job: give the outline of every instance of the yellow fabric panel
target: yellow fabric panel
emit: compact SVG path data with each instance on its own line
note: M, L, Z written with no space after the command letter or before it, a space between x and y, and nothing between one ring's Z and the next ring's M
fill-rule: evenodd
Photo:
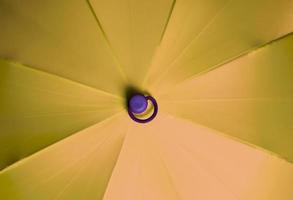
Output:
M173 6L176 0L147 0L143 1L131 0L88 0L90 1L104 31L111 45L124 72L132 85L140 87L151 62L152 57L160 43L163 34L168 22L169 16L172 12Z
M86 0L28 0L24 1L20 0L1 0L0 5L0 25L1 29L0 34L0 57L9 58L30 66L89 85L96 88L117 94L121 94L125 85L123 78L113 57L112 52L103 35Z
M0 173L0 198L7 200L45 200L60 199L65 200L98 199L102 199L104 192L120 151L124 136L128 128L127 124L128 120L124 114L120 114L98 124L81 131L27 158L22 161L15 164Z
M52 75L29 68L20 64L10 62L4 60L0 60L0 169L49 145L77 131L102 120L122 110L123 101L118 98L74 82Z
M293 1L289 0L221 0L181 0L177 1L164 38L151 67L151 72L147 82L147 87L151 87L151 91L163 91L171 88L178 83L192 76L220 65L269 42L293 31Z
M224 136L221 132L173 117L161 113L154 121L144 126L139 125L132 127L126 139L116 166L114 170L104 197L105 200L126 200L135 199L140 200L144 199L161 200L181 199L188 200L200 199L209 200L221 199L229 200L274 200L278 199L287 200L291 200L293 196L293 192L291 186L293 183L293 165L272 155L267 152L257 149Z
M153 123L144 125L132 123L127 135L118 160L108 185L104 198L104 200L133 200L131 199L140 200L146 199L157 200L175 200L179 199L176 189L170 179L169 172L157 149L157 147L152 138L151 134L161 134L159 129L155 132L149 133L149 128L153 126ZM158 122L160 122L159 118Z
M293 162L293 150L292 145L293 137L292 133L293 129L293 81L292 77L293 71L293 34L255 51L221 67L184 82L160 97L161 101L160 104L162 109L168 112L221 131L225 133L249 142L269 150L276 153L290 161Z

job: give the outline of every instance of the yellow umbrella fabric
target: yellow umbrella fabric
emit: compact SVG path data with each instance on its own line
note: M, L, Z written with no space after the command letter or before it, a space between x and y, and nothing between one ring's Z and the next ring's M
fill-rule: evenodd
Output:
M147 0L46 0L42 1L0 0L0 199L15 200L49 200L54 199L75 200L107 199L132 200L146 199L151 200L193 199L210 200L218 199L233 200L291 200L293 196L293 150L292 146L293 136L293 2L289 0ZM160 114L148 124L140 124L131 120L126 111L125 103L128 88L136 88L140 91L145 91L157 99Z

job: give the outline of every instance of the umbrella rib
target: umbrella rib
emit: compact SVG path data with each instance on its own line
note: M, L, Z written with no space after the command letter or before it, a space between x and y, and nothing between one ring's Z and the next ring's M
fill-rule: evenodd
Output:
M197 162L197 166L203 170L204 171L208 173L206 174L209 174L214 177L217 181L219 183L222 185L223 185L227 192L231 194L235 199L239 199L235 193L230 190L229 191L227 185L223 182L221 178L220 178L214 173L209 170L208 170L203 166L201 166L203 165L199 163L201 162ZM192 159L189 159L193 161L192 151L189 148L182 145L175 144L176 147L177 145L177 148L182 149L186 154L187 152L188 157ZM200 158L199 154L196 150L196 155L199 159ZM192 165L194 165L193 162Z
M103 28L101 23L90 1L91 0L86 0L87 4L88 5L90 10L92 14L95 19L96 23L104 38L109 48L116 63L116 66L121 76L124 80L124 81L128 81L127 75L126 74L121 63L118 58L112 45L104 29Z
M253 48L249 48L235 56L227 60L222 61L222 62L212 66L205 70L201 71L186 78L175 84L171 89L172 90L177 87L181 84L186 82L192 79L193 80L214 70L227 64L231 63L248 55L253 52L258 51L264 48L281 40L292 35L293 35L293 32L289 32L289 33L283 35L261 45L257 46ZM165 91L167 92L159 93L161 94L165 94L169 92L170 90Z
M89 159L89 156L102 147L103 144L111 138L114 136L112 135L110 135L106 138L105 138L91 149L91 150L81 157L73 162L74 163L71 163L67 166L64 168L62 168L59 170L54 174L50 176L39 184L40 185L35 186L32 190L35 190L43 184L45 184L49 182L59 175L63 173L66 170L75 166L82 161ZM64 193L69 186L73 183L74 179L76 179L78 175L78 172L72 177L71 177L67 183L63 188L57 195L54 199L60 199L59 197ZM79 171L82 167L85 167L82 164L79 169L76 171Z
M108 117L107 116L104 120L100 121L96 119L95 119L89 122L88 125L84 126L78 130L77 131L74 129L70 129L70 134L62 138L57 141L54 141L50 144L46 146L45 147L45 148L38 150L35 152L27 156L28 157L32 156L42 150L48 148L53 145L57 143L62 140L69 138L71 136L75 135L75 133L77 133L91 126L93 126L97 124L102 123L105 121L110 120L110 119L115 117L115 116L120 114L121 112L121 111L113 114ZM25 158L27 157L23 158L20 160L7 166L3 169L0 169L0 173L1 175L1 170L5 170L6 168L10 167L10 165L13 165L18 162L23 161L21 160L23 159L27 159ZM28 136L23 143L27 142L33 138L33 137L31 134L29 138ZM6 151L9 150L10 147L6 147L8 148L2 149L2 151Z
M242 97L236 98L232 97L224 98L216 98L218 97L212 98L206 98L188 99L184 99L166 100L162 100L160 101L171 102L178 103L193 102L197 102L202 101L206 102L221 101L291 101L293 100L293 96L291 97L284 97L286 98L280 97L273 98L271 97Z
M73 83L87 88L95 91L102 94L112 97L120 99L122 99L122 97L100 89L94 87L78 81L71 79L67 77L62 76L51 72L45 71L47 70L42 70L32 66L25 64L23 64L14 60L9 59L5 58L0 58L0 60L3 60L9 63L21 65L22 67L27 68L31 70L36 72L45 74L56 77L60 78L61 80L65 80L71 83Z
M52 143L44 148L41 149L25 157L18 161L11 164L0 170L0 175L4 173L9 170L14 168L26 161L38 156L38 155L44 151L49 151L47 150L53 148L56 144L62 141L67 140L71 137L72 137L77 134L82 134L81 131L91 126L93 126L104 123L114 118L123 113L123 111L121 111L106 117L106 118L91 125L83 128L78 131L67 136L66 136L60 140ZM94 119L93 122L95 121Z
M110 182L113 176L113 173L117 167L118 161L119 163L119 159L121 156L121 152L123 148L124 150L125 142L125 138L128 135L130 128L130 124L129 122L127 128L125 132L125 137L123 139L123 141L118 155L114 165L109 179L108 180L107 184L102 196L104 197L102 199L106 198L105 197L106 192L107 190L110 186Z
M164 37L166 33L167 29L168 26L171 19L171 17L173 13L175 6L177 2L177 0L173 0L168 16L163 29L161 36L159 45L161 44ZM146 82L150 74L150 70L151 66L149 66L146 73L145 77L143 79L143 87L145 87Z
M106 138L104 138L104 140L98 144L89 152L80 159L76 160L73 165L68 166L71 167L77 164L81 161L87 159L89 159L88 163L92 163L94 159L92 157L96 155L97 154L93 154L98 150L101 149L104 143L108 141L114 137L114 135L110 135ZM74 180L81 175L81 170L87 166L85 165L81 165L81 167L77 170L78 172L73 176L59 193L56 197L55 200L59 199L66 190L68 188L72 185ZM59 174L62 173L61 171ZM62 171L64 171L63 169Z
M61 174L67 169L74 166L79 163L79 162L84 160L88 158L88 156L89 156L99 149L101 148L101 147L105 142L110 140L113 136L114 135L109 135L108 137L103 139L102 141L97 144L88 152L84 155L78 159L76 160L68 166L62 169L61 169L58 171L53 175L47 178L44 182L44 183L48 182L53 179L60 174Z
M30 118L43 117L58 116L62 116L78 114L87 113L97 113L101 111L101 109L97 109L95 110L88 110L78 111L64 112L48 113L39 114L33 115L23 115L17 118L13 118L16 119L26 119ZM6 121L7 119L8 118L4 119L1 119L0 117L0 121ZM103 109L106 110L111 110L110 108L108 109Z
M162 151L159 147L159 144L156 142L155 141L157 140L154 140L154 135L153 137L153 141L155 144L156 148L158 152L159 159L161 162L163 167L166 171L166 174L168 178L168 182L170 183L171 187L173 187L177 198L178 200L182 199L181 196L178 191L174 183L174 180L173 179L170 171L165 160L162 155ZM150 137L153 136L149 134L149 138Z
M172 15L174 10L174 8L176 4L177 0L173 0L169 13L167 17L167 20L166 21L161 35L160 42L161 43L164 37L168 26Z
M56 200L60 199L65 192L73 183L80 175L81 177L81 173L84 169L86 165L81 165L77 170L77 171L69 180L60 192L55 196L54 200Z
M157 80L154 81L154 84L159 83L166 75L172 68L178 59L182 57L193 43L197 41L200 37L215 21L223 12L232 1L233 0L227 0L225 4L216 12L215 13L207 23L198 33L183 49L166 67L166 68L157 79Z
M33 155L38 153L38 152L55 144L62 140L63 140L73 135L74 135L74 133L81 131L87 128L96 124L97 123L96 119L94 120L92 120L89 124L91 125L86 125L88 126L82 128L77 131L73 129L70 129L70 134L60 139L60 138L56 141L54 141L50 144L41 149L40 149L25 157L20 160L16 161L16 162L9 165L5 167L5 168L0 170L0 174L1 174L2 170L4 171L5 169L10 167L17 163L22 161L24 159L28 158ZM23 144L27 143L35 137L33 135L29 135L31 136L24 138L26 139L22 141ZM3 152L8 150L12 147L9 146L4 149L2 149ZM42 139L42 136L41 138L38 139ZM44 135L43 137L45 137Z
M15 86L19 88L24 89L34 90L40 92L44 92L48 94L52 94L58 96L71 97L69 98L79 100L78 98L82 97L79 95L75 95L67 93L61 92L57 92L53 90L42 88L40 88L36 85L34 85L33 89L31 86L29 87L22 84L20 84L16 82L9 82L9 85ZM74 81L70 80L69 80L65 78L61 77L57 75L57 76L53 74L48 73L43 71L37 71L40 73L44 73L51 76L55 76L59 78L63 79L67 81L73 82L75 84L81 84ZM112 94L108 93L104 93L104 91L102 91L103 93L103 95L107 95L107 96L111 95L111 98L121 98L118 96L113 96ZM36 70L36 69L22 65L20 66L22 67L26 67L30 69L31 70ZM95 91L98 89L90 87L89 89L94 90L94 92L102 92L100 91ZM79 104L82 105L90 105L88 104ZM14 92L18 93L16 91L12 91L10 92ZM69 104L67 101L66 104ZM96 104L91 104L94 105ZM88 87L87 85L86 87Z
M178 190L175 185L170 170L167 165L165 160L163 158L161 154L161 152L157 153L159 154L159 159L161 160L163 168L166 169L166 174L168 178L169 181L168 181L170 184L174 189L176 197L178 200L182 199L180 194L179 194Z
M202 165L200 162L197 162L197 166L203 170L204 171L205 171L216 179L218 183L222 185L226 190L229 193L236 199L238 200L240 198L235 194L236 193L228 188L228 187L219 176L207 169L203 166ZM183 150L187 153L190 158L193 158L192 154L189 148L185 147L186 148L182 147ZM197 157L200 158L198 155L200 154L197 151L196 154L197 152Z
M248 146L256 150L268 155L284 161L288 163L291 163L287 158L280 155L274 152L257 145L254 144L242 139L235 136L230 135L221 130L217 128L211 127L202 123L193 121L193 120L180 116L172 114L171 112L164 110L165 113L174 118L179 118L183 120L191 123L197 125L213 130L219 135L240 143L244 145Z

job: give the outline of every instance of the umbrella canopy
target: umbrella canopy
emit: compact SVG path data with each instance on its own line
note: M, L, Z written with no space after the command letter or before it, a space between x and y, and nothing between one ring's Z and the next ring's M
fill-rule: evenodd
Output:
M144 0L42 0L0 0L0 199L15 200L87 199L132 200L147 199L154 200L191 199L212 200L216 199L235 200L291 200L293 196L293 142L293 0Z

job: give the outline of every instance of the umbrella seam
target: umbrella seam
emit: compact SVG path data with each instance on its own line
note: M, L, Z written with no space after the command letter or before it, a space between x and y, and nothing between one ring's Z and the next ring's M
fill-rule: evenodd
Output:
M39 150L11 164L0 170L0 175L5 173L6 172L15 168L23 163L27 162L26 161L38 156L41 152L50 150L52 148L59 143L69 139L77 134L82 134L81 131L94 126L102 126L102 124L103 124L122 114L123 113L125 113L122 111L120 111L108 117L103 120L86 127L76 132L69 135L58 141L54 142L51 144L42 149ZM93 121L95 121L94 119Z
M174 189L176 196L178 200L182 199L181 196L174 183L174 179L171 174L170 169L169 169L165 160L162 155L162 151L159 147L158 143L156 142L155 141L153 137L153 143L155 143L156 148L158 151L159 159L162 163L163 168L166 169L166 174L168 178L170 184ZM152 136L148 134L150 138Z
M166 32L169 25L169 23L173 14L174 9L177 2L177 0L173 0L168 16L164 26L163 29L161 36L160 41L158 46L160 46L164 37ZM151 65L150 65L147 70L142 82L143 87L145 87L146 82L150 74L151 69L149 69L153 66ZM155 55L155 52L154 53ZM153 56L154 58L154 55Z
M113 175L114 176L113 174L116 168L118 163L121 156L122 149L124 149L126 138L129 132L130 128L130 123L128 123L128 126L126 131L125 132L125 136L124 136L122 144L116 160L114 164L109 178L106 185L105 189L103 193L102 198L103 199L105 198L106 190L107 192L108 188L110 188L110 183L112 179Z
M184 121L188 122L192 124L198 125L213 130L217 133L217 135L224 137L247 146L253 148L253 149L265 154L274 158L279 159L287 163L292 163L289 159L276 153L265 148L247 141L242 139L235 136L230 135L219 129L211 127L202 123L197 122L187 118L188 117L179 116L175 115L168 111L164 110L165 113L170 116L174 118L179 118Z
M57 74L36 68L32 66L18 62L15 60L14 60L7 58L0 57L0 61L2 60L6 62L32 70L32 71L40 73L45 74L51 77L56 77L60 79L61 80L65 80L72 84L75 84L89 89L93 90L98 93L104 94L105 95L110 96L113 98L123 99L122 97L115 94L113 94L109 92L94 87L78 81L71 79L67 77L61 76Z
M119 71L121 76L122 76L123 80L127 82L128 80L128 78L125 72L121 63L118 58L112 45L104 29L103 28L101 23L98 17L96 12L93 7L90 1L91 0L86 0L86 1L93 16L94 17L98 27L102 34L109 48L116 63L118 71Z
M166 94L167 93L173 90L179 86L180 85L188 81L196 79L196 78L206 74L218 68L226 65L244 57L250 55L250 54L256 52L254 51L259 51L268 46L280 41L281 40L291 36L292 34L293 36L293 32L290 32L267 42L258 46L251 48L249 48L241 52L237 55L229 59L227 59L215 65L213 65L205 70L201 71L186 78L177 83L170 89L164 92L160 93L160 95Z
M162 80L168 73L173 67L177 60L183 56L192 44L197 41L204 32L220 15L225 9L233 0L227 0L225 4L221 7L219 9L210 19L207 23L192 39L175 58L167 65L165 70L161 74L153 83L152 85L154 85L161 82Z
M60 170L52 176L51 176L41 183L44 184L45 184L49 182L53 179L57 177L65 171L66 169L74 167L77 164L81 161L86 160L84 159L89 159L89 156L102 147L105 142L111 140L109 139L115 136L113 135L111 135L107 137L104 137L102 141L96 145L88 152L80 158L76 160L68 166ZM41 186L39 185L30 190L32 190L32 191ZM83 166L82 164L81 169ZM78 169L77 171L79 171Z

